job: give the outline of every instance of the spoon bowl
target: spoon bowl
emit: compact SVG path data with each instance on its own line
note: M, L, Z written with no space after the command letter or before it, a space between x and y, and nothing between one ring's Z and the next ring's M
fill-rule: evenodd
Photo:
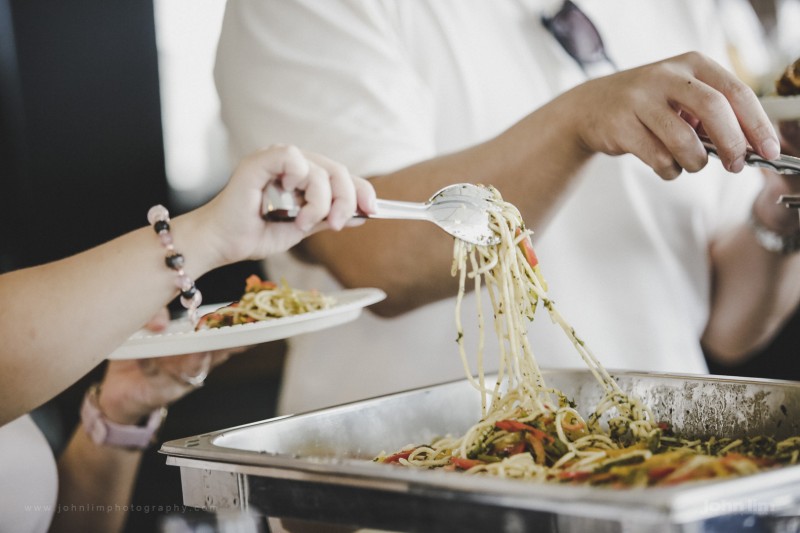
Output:
M490 226L490 212L499 210L500 206L489 189L475 184L460 183L447 186L434 193L428 201L422 203L377 199L377 212L367 215L359 213L353 216L380 219L424 220L434 223L449 234L466 242L478 245L497 245L501 238ZM304 203L301 192L286 192L277 185L269 184L265 192L262 212L265 219L273 221L292 221Z

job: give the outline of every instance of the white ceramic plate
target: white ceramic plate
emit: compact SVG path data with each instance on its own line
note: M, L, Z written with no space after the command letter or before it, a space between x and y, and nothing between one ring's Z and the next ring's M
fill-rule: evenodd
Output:
M771 95L761 97L760 101L766 113L771 119L776 121L787 120L800 120L800 96L777 96Z
M141 330L133 335L107 358L112 359L134 359L175 355L252 345L282 339L339 325L355 320L361 314L362 308L385 299L386 295L382 290L374 288L357 288L330 293L326 295L333 297L336 303L327 309L259 322L198 331L194 331L188 318L174 319L165 330L156 334L146 330ZM200 316L228 304L202 305L199 309Z

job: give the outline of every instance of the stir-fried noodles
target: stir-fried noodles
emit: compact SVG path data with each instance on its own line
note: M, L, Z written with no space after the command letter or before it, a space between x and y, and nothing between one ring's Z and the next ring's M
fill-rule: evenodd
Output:
M447 436L429 444L410 446L396 453L379 455L375 461L426 468L441 468L513 478L597 484L619 487L663 485L686 481L746 474L781 463L796 463L800 446L800 437L777 442L770 438L689 440L674 436L667 424L658 424L650 410L637 398L625 393L557 310L548 293L530 239L518 210L493 189L499 209L490 213L491 222L501 241L496 245L478 246L456 239L452 272L459 280L456 316L458 345L467 378L482 396L482 419L459 438ZM586 420L563 393L547 386L538 366L527 333L527 323L532 319L540 301L554 323L566 334L606 394ZM461 323L461 306L468 282L473 284L477 300L479 332L476 375L470 370ZM481 294L488 294L493 311L493 321L499 344L499 366L496 380L487 380L483 369L484 317L481 311Z
M301 290L290 287L284 280L278 285L270 281L263 281L255 274L247 277L245 291L240 300L229 305L218 309L201 317L195 329L217 328L266 320L304 313L328 308L335 303L334 299L315 290Z

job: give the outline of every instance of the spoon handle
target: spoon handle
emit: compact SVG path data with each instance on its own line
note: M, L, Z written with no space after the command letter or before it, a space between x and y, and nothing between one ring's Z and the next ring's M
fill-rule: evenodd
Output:
M384 219L428 220L432 220L429 213L430 204L425 203L378 199L376 203L377 208L375 213L371 215L367 218Z
M269 184L265 191L262 206L262 218L271 221L293 221L297 215L300 209L305 202L301 192L297 191L288 192L273 184ZM429 213L429 204L423 203L377 199L376 204L377 209L375 213L367 215L359 211L353 217L362 218L387 219L431 220Z

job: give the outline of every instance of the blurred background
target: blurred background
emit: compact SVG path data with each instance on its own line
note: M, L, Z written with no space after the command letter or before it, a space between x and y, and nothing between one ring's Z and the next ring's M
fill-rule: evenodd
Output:
M173 216L207 200L227 181L230 171L211 70L224 7L223 0L128 0L123 2L99 0L0 0L0 218L0 272L62 258L147 224L146 213L152 204L166 204ZM273 417L285 345L277 342L262 345L230 360L211 374L205 386L173 405L159 438L164 441ZM33 414L58 453L77 423L80 402L88 385L99 379L104 365ZM179 470L165 465L164 458L152 449L145 456L133 504L152 507L182 504ZM233 301L242 294L245 278L252 273L264 274L260 263L246 262L208 274L199 281L206 303ZM158 512L131 512L127 531L156 531Z
M0 0L0 233L0 272L61 258L144 225L149 206L164 202L174 215L206 201L225 183L231 170L212 77L214 55L224 8L224 0ZM279 342L266 344L230 360L211 375L206 386L174 405L159 438L168 440L273 417L285 345ZM760 94L768 93L781 70L800 55L800 0L719 0L720 16L729 32L731 58L737 72ZM754 359L739 367L711 367L715 373L800 380L800 360L794 356L800 343L800 315L789 321L779 338ZM145 458L134 505L181 505L180 473L153 450ZM35 414L57 452L76 424L79 403L88 384L97 379L102 366ZM200 282L206 303L238 299L248 274L262 273L260 263L241 263L205 276ZM159 513L131 513L128 531L153 531Z

